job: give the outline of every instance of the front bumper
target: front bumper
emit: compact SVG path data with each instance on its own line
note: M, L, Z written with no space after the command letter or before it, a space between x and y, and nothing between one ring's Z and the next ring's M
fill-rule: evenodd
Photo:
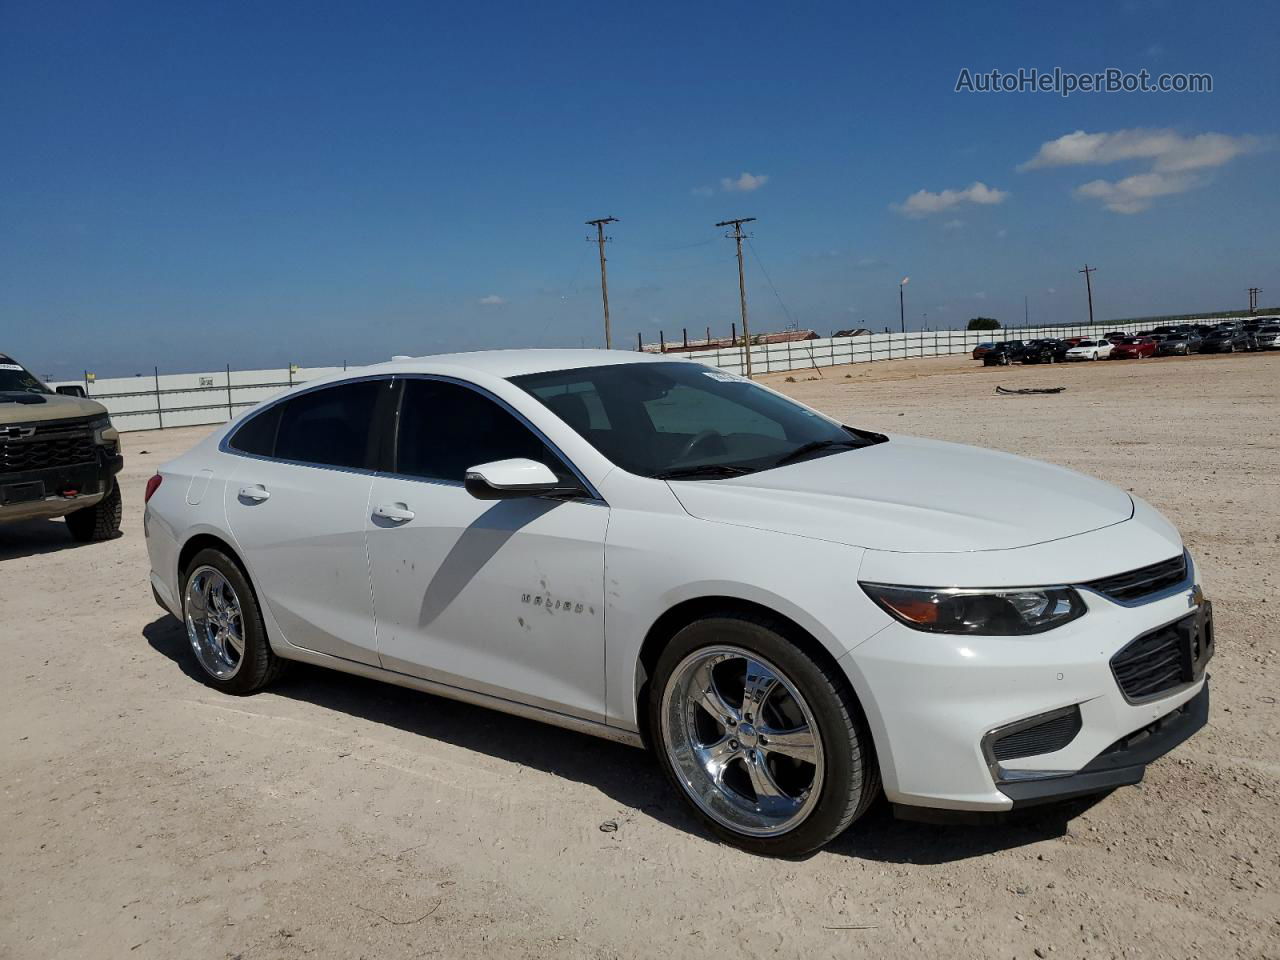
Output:
M1022 637L970 637L923 633L894 622L841 658L871 725L887 797L897 807L979 812L1006 812L1016 807L1106 790L1142 779L1142 766L1194 733L1203 724L1185 720L1176 727L1186 735L1153 738L1141 754L1116 746L1193 703L1208 705L1203 657L1175 686L1135 702L1124 696L1112 668L1112 658L1137 638L1195 616L1199 621L1211 609L1194 587L1193 567L1187 581L1145 602L1127 606L1080 587L1089 612L1082 618L1045 634ZM1080 727L1067 743L1050 752L994 762L985 743L991 733L1052 712L1078 709Z
M123 458L114 447L107 449L100 448L94 461L71 465L20 471L0 474L0 522L59 517L98 503L111 491L115 476L123 468Z

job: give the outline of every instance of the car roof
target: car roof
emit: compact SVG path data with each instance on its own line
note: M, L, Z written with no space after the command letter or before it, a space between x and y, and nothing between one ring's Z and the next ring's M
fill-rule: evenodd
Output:
M508 349L394 358L386 363L372 365L361 369L362 374L382 373L442 372L445 368L503 378L527 374L619 364L653 362L688 362L682 357L644 352L596 349Z

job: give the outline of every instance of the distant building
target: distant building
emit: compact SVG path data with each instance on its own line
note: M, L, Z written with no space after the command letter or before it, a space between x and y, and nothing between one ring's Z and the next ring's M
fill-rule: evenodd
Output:
M689 352L742 347L742 340L740 336L736 341L731 337L691 340L686 342L682 339L657 343L643 344L643 352ZM788 330L786 331L751 335L752 345L774 344L814 340L820 337L814 330Z
M832 333L832 337L844 337L869 336L873 332L866 328L851 329L839 330Z

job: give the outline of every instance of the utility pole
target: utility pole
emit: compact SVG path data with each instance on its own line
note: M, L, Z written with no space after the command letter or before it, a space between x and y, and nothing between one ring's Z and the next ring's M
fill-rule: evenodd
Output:
M1094 323L1091 289L1091 273L1096 271L1097 267L1091 268L1086 262L1083 269L1077 272L1085 274L1087 288L1089 312L1089 323L1091 327Z
M1029 298L1024 294L1024 327L1029 327Z
M1259 288L1253 287L1249 289L1249 309L1251 315L1256 315L1257 312L1258 296L1262 290Z
M601 278L604 321L605 349L611 349L611 331L609 305L607 287L607 279L605 249L605 243L610 239L604 235L604 226L609 223L618 222L617 218L611 216L587 221L587 225L595 225L597 232L596 242L598 243Z
M900 301L900 331L905 334L904 290L905 285L909 282L909 276L902 278L899 285Z
M744 340L745 372L748 379L752 377L751 348L745 292L745 282L742 249L742 241L745 237L742 231L742 224L755 221L756 217L727 220L716 224L717 227L733 226L733 232L725 235L735 240L737 257L740 299L740 310L743 328Z

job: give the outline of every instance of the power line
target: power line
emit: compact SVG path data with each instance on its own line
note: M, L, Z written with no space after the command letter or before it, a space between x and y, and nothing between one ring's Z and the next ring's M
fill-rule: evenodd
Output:
M752 254L774 293L784 313L787 317L790 329L799 330L799 324L795 321L772 280L749 237L747 242ZM812 368L818 373L819 377L823 377L822 371L818 366L811 347L805 347L810 356Z

